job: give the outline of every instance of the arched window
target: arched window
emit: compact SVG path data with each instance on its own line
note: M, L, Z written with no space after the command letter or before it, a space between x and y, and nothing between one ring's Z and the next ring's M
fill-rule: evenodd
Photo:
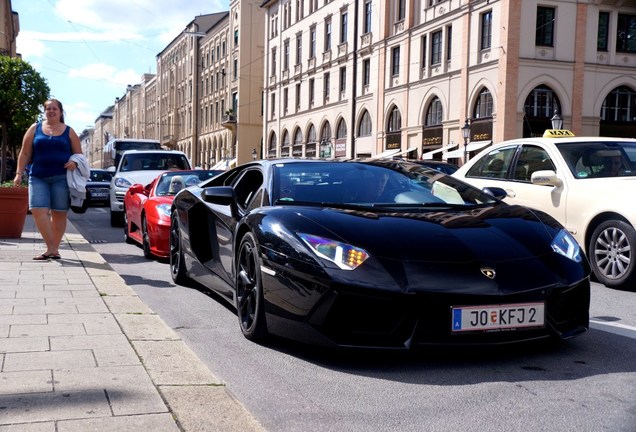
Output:
M601 121L612 122L616 123L623 122L631 122L636 121L636 92L626 86L621 86L611 91L603 102L601 110Z
M436 96L429 105L426 116L425 126L434 126L441 125L442 121L442 113L443 115L441 100Z
M316 141L316 132L315 128L313 124L312 123L309 127L308 133L307 136L307 143L315 143Z
M274 133L271 134L268 148L269 152L274 151L275 153L277 144L276 134Z
M284 130L283 134L281 152L281 157L289 157L291 153L290 148L290 141L289 134L287 130Z
M347 134L347 130L346 123L343 119L341 119L338 124L336 133L336 137L337 139L341 139L346 138Z
M398 108L394 106L389 115L387 130L389 132L396 132L401 131L401 116L400 112Z
M331 138L331 128L329 122L326 122L323 126L321 133L321 141L326 140L330 140Z
M294 137L294 145L302 145L302 133L300 129L301 128L297 128Z
M365 110L362 115L359 123L358 132L358 137L371 136L372 134L372 125L371 118L369 112Z
M484 88L479 94L476 102L475 107L473 114L473 119L476 119L492 117L493 105L493 99L491 94L488 89Z
M546 129L552 129L551 119L556 110L562 115L558 98L555 92L549 86L541 85L534 88L527 97L524 104L524 111L525 115L523 127L523 137L542 136Z

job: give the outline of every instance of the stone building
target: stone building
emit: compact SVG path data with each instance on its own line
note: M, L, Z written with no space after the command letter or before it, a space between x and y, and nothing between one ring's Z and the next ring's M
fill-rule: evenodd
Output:
M314 0L264 0L262 6L266 10L264 123L265 157L294 156L363 157L385 155L447 159L460 163L465 152L471 155L496 141L544 133L556 112L576 135L636 136L636 3L630 1L598 0L593 2L572 0L387 0L322 1ZM468 139L464 140L461 128L470 127Z

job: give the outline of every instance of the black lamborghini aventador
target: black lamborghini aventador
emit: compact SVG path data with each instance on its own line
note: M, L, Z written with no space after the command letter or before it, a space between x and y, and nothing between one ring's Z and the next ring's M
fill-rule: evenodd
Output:
M174 282L187 285L192 279L213 290L236 307L241 330L248 339L261 342L271 334L314 344L345 347L374 347L402 349L429 344L500 344L553 337L567 339L587 330L590 298L589 265L574 238L550 216L528 208L508 205L497 199L506 193L500 189L481 191L443 173L410 162L393 160L348 161L280 159L257 161L241 165L202 184L186 188L175 197L172 208L170 242L170 268Z

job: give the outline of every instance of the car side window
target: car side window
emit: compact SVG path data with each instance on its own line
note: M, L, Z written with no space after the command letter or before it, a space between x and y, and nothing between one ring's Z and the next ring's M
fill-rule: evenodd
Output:
M551 170L556 171L555 166L546 151L540 147L532 145L524 145L521 150L514 169L512 178L517 181L530 182L532 174L537 171L546 170Z
M250 169L245 172L235 184L234 187L237 204L244 209L248 209L252 200L256 199L257 196L256 192L260 189L263 183L263 176L260 170L256 169Z
M510 164L517 148L516 146L512 146L501 149L494 150L489 153L476 162L466 173L466 177L473 178L486 178L505 179L509 170Z

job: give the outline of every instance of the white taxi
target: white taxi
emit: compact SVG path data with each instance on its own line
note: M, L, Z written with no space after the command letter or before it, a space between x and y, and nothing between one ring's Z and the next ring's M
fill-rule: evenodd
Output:
M505 202L539 209L554 217L571 232L586 252L594 275L598 281L609 287L635 290L636 283L636 139L601 137L575 137L570 131L546 131L543 138L527 138L505 141L487 148L452 175L480 188L497 187L504 189L506 193Z

